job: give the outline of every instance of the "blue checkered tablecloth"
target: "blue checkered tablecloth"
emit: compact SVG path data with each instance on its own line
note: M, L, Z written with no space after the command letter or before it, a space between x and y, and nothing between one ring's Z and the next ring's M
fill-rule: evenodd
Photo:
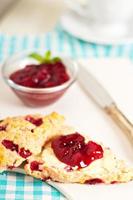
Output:
M103 46L105 45L98 45L85 42L77 39L62 31L60 27L58 27L52 32L44 35L36 36L18 36L14 35L10 36L2 34L0 34L0 62L3 62L6 57L20 51L28 49L45 49L43 50L49 49L57 53L61 53L69 55L75 58L80 57L86 58L97 57L127 57L133 60L133 44L113 46L109 45ZM4 173L0 175L0 200L31 200L35 199L36 200L63 200L64 198L57 190L45 183L27 176L19 174L13 173Z

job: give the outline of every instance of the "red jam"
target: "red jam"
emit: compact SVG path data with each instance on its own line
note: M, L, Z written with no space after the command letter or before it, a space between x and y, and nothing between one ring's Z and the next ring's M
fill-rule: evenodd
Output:
M36 161L32 161L30 164L30 169L33 171L41 171L39 168L39 167L41 164L41 163Z
M53 63L49 63L35 64L27 65L22 69L16 71L10 75L10 79L17 84L23 86L33 88L47 88L56 86L60 85L69 80L69 76L66 71L66 69L64 65L61 61L60 61Z
M6 140L6 139L2 141L2 143L5 147L6 148L12 151L14 151L18 152L18 145L13 143L12 141L8 140Z
M40 118L36 119L30 116L28 116L24 119L26 120L37 126L40 126L43 122L42 118Z
M26 158L32 155L32 153L28 150L23 149L25 148L20 148L19 153L20 156L24 158Z
M77 165L78 169L83 168L87 166L92 162L103 157L103 151L102 147L98 144L92 141L90 141L87 143L85 143L85 138L81 135L78 133L72 133L74 134L64 136L60 136L56 138L56 139L52 141L52 147L55 154L58 159L68 165L73 167Z
M91 179L84 182L87 184L93 185L103 183L105 182L103 180L98 178L93 178L95 179Z
M34 64L28 65L26 66L22 69L18 70L11 74L9 78L15 83L22 86L29 87L33 89L48 88L61 85L62 84L68 81L70 78L69 74L68 74L64 65L61 61L57 61L52 63ZM12 89L15 93L26 105L34 107L46 106L51 104L58 100L65 92L70 85L67 86L57 91L53 91L49 92L45 91L38 92L33 90L31 91L27 91L26 88L22 90L13 88L12 86Z

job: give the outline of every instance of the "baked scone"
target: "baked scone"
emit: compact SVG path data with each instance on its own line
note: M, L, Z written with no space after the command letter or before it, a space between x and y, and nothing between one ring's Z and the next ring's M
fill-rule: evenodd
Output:
M28 161L28 164L25 165L25 169L26 173L40 179L44 180L49 178L54 181L72 183L90 183L88 184L104 183L108 184L126 182L133 180L133 168L129 168L124 161L117 159L110 149L105 147L101 144L96 143L87 137L84 138L81 134L77 133L73 133L71 134L58 136L50 141L45 145L41 154L37 157L32 156Z
M19 167L25 160L27 163L24 167L26 173L30 175L43 180L50 179L54 181L72 183L87 183L91 184L100 183L116 183L127 182L133 179L133 168L128 167L125 162L116 158L109 148L107 148L102 144L97 143L91 140L91 138L82 135L78 133L71 127L64 125L64 117L56 113L52 113L46 116L38 115L31 115L16 117L11 117L4 120L0 121L0 171L6 170L9 168Z
M39 115L31 115L16 117L9 117L4 120L3 119L0 123L0 171L6 170L7 168L11 168L20 166L23 161L24 161L31 156L33 156L38 155L41 151L44 144L50 139L56 135L57 135L58 129L63 125L64 121L64 117L54 112L49 115L45 116Z

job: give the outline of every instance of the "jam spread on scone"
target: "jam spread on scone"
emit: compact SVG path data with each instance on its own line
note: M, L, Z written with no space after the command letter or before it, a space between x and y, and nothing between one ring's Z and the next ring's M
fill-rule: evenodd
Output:
M90 141L87 143L85 143L85 138L81 135L78 133L74 133L70 135L60 136L59 137L52 141L52 147L55 154L58 159L68 165L73 167L77 166L78 168L78 169L86 167L92 162L103 157L103 151L102 146L92 141Z

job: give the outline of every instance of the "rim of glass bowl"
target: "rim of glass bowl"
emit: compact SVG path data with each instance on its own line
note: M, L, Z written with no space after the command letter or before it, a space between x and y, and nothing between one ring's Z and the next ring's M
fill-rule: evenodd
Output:
M26 51L18 53L17 53L12 56L8 57L3 64L1 69L2 75L5 81L8 85L14 89L25 92L30 93L51 93L60 91L69 87L75 82L77 75L78 71L78 67L76 62L69 57L64 56L60 56L62 61L65 59L70 61L72 66L72 67L69 66L69 68L65 63L66 68L69 69L70 69L70 67L73 71L73 73L70 73L70 79L64 83L58 86L51 87L47 88L32 88L19 85L15 83L11 80L9 78L6 74L5 69L8 65L8 63L9 63L11 59L19 58L19 56L28 56L29 52L30 53L34 51Z

